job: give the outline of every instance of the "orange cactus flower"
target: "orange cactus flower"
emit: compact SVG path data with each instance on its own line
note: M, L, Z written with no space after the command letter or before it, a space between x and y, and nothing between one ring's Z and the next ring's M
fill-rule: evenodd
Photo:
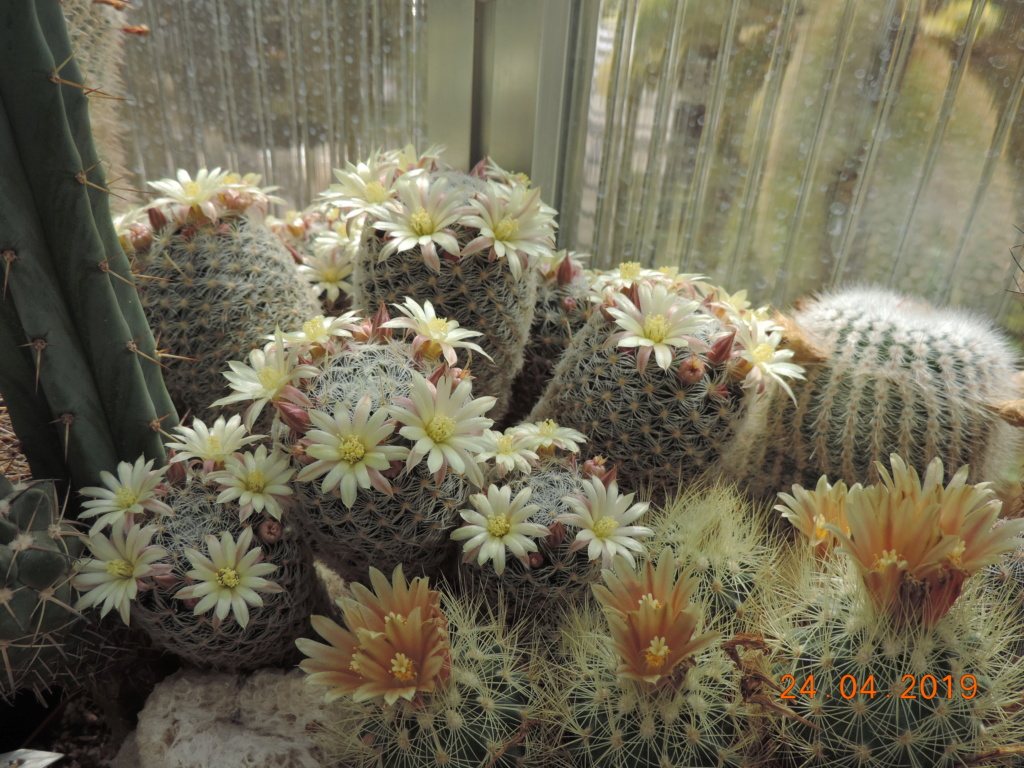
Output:
M326 617L313 616L313 627L330 645L326 645L306 639L296 640L297 647L309 657L299 665L309 675L307 683L328 686L327 701L351 694L356 702L383 699L385 704L392 705L400 699L411 701L444 685L450 674L450 647L446 620L439 608L439 593L429 589L426 578L416 578L409 585L398 565L390 583L378 569L371 569L370 574L375 593L360 585L352 586L353 597L339 600L348 629L342 628Z
M923 483L915 470L896 455L891 456L892 475L879 465L882 483L865 489L857 485L850 489L847 505L848 533L832 524L825 526L834 533L841 546L836 551L852 557L877 609L900 622L917 618L930 627L948 612L960 594L966 578L1020 547L1024 520L1013 520L994 528L1001 506L987 483L966 485L967 467L961 468L944 488L942 460L936 458L929 464Z
M846 484L841 480L832 486L825 475L819 479L815 489L811 491L806 490L797 484L792 486L792 495L785 493L779 493L779 499L782 503L774 507L786 519L803 534L818 557L822 557L832 550L837 543L836 535L825 526L832 524L845 534L849 533L846 510L848 491Z
M622 558L615 560L615 571L603 570L605 586L595 585L593 589L595 596L605 609L614 646L621 663L616 671L620 676L657 686L664 684L677 677L678 665L687 657L702 650L720 636L715 632L694 636L700 616L689 604L689 597L697 582L688 573L678 577L672 556L663 555L656 566L647 561L638 576Z

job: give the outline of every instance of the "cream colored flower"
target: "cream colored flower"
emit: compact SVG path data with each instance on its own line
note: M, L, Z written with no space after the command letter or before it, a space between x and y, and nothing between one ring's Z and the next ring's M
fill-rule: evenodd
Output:
M745 384L759 392L764 390L767 379L773 379L795 402L795 397L785 378L804 379L804 370L802 366L787 361L794 356L794 351L777 348L782 339L782 333L778 326L771 321L752 318L748 321L737 322L737 339L741 347L739 355L749 366L749 371L746 375Z
M612 294L617 306L608 308L607 312L615 319L616 324L625 330L609 338L609 342L625 348L639 348L637 355L637 367L640 372L644 371L652 351L660 368L667 371L670 367L677 348L689 348L690 340L687 335L693 333L710 320L709 316L698 312L699 302L685 299L661 284L652 284L645 281L639 285L639 307L621 293Z
M440 258L437 251L438 245L448 253L457 256L461 253L456 237L449 227L457 221L466 202L465 190L452 184L444 178L434 180L421 174L401 179L394 185L398 195L396 200L388 201L386 215L374 223L375 228L386 232L389 238L381 250L378 260L383 261L393 254L419 248L425 262L436 272L440 272Z
M305 452L317 460L301 470L297 479L303 483L327 474L321 485L321 491L326 494L338 489L343 503L350 508L355 501L359 488L367 489L372 486L389 496L393 493L389 480L380 473L388 469L391 461L406 459L410 450L401 446L383 445L396 426L388 420L389 414L383 407L370 416L371 400L370 395L364 395L351 414L336 404L333 416L318 410L309 411L309 417L314 427L305 434L310 443Z
M442 376L436 386L418 373L414 372L409 397L397 397L389 408L392 416L403 425L399 431L401 435L416 442L407 459L407 470L411 470L426 456L428 469L435 474L436 483L441 483L449 465L458 474L465 475L478 487L483 484L483 475L477 463L476 454L486 449L487 443L481 432L492 426L493 420L482 415L494 405L496 398L488 396L472 399L470 382L467 378L457 383L449 375Z
M286 347L297 347L300 355L312 352L314 359L322 354L336 354L346 349L347 339L353 338L353 331L362 319L357 312L350 311L338 317L328 317L318 315L304 322L300 330L283 334L282 338ZM275 336L270 336L269 339L275 339Z
M481 332L459 327L458 321L437 317L433 306L429 300L421 306L411 297L406 297L405 305L392 305L406 316L383 323L383 328L405 328L415 331L415 336L412 345L416 359L434 363L442 357L451 367L457 364L456 347L474 350L490 360L490 356L477 344L464 340L482 335Z
M192 459L197 459L203 462L204 472L209 473L222 467L226 458L250 443L261 439L262 435L248 435L242 424L241 416L235 414L228 419L219 416L214 423L212 429L207 427L203 421L194 417L191 428L179 426L174 428L179 434L179 442L164 443L166 447L176 452L168 463L186 462Z
M230 533L225 531L219 540L211 534L205 538L209 557L193 549L186 549L185 554L195 569L187 573L187 577L197 582L178 591L173 597L180 599L200 599L193 611L196 616L214 609L217 622L222 621L232 613L244 629L250 619L249 606L261 607L264 603L258 592L284 592L282 587L261 577L274 572L279 566L261 562L264 553L260 547L249 549L252 542L252 528L246 528L236 543Z
M785 493L777 494L781 503L773 508L801 532L819 556L823 556L837 544L835 534L825 526L833 526L847 536L850 531L847 521L846 507L848 496L848 489L845 483L840 480L835 485L829 484L827 476L821 476L814 491L807 491L798 484L792 486L792 495Z
M315 238L312 254L303 254L303 263L298 266L298 272L321 293L326 292L328 301L335 303L343 292L347 296L353 293L354 289L350 280L354 270L353 258L356 246L337 233L329 232Z
M158 487L162 481L165 468L153 469L154 460L145 461L145 457L139 457L134 464L122 461L117 468L117 477L106 471L100 471L100 477L106 488L96 487L83 487L80 492L84 495L97 498L83 503L84 510L78 516L83 519L101 516L93 525L89 535L95 534L107 525L122 521L127 525L133 524L135 515L143 515L147 510L162 515L173 515L172 509L158 498L163 494Z
M509 428L506 433L518 439L522 439L526 447L535 451L557 448L575 453L579 452L580 444L585 444L587 440L586 436L579 431L566 427L560 427L552 418L541 421L521 424Z
M510 187L491 182L487 188L486 194L476 196L468 201L474 213L463 218L462 224L479 229L479 235L463 249L463 256L487 250L495 257L505 259L515 280L521 279L524 260L550 255L553 251L555 225L553 217L543 212L540 203L540 189L529 190L526 186L515 185Z
M487 448L476 456L478 463L484 463L490 460L494 460L499 477L504 477L507 473L518 469L525 474L530 474L534 465L539 461L539 456L531 447L531 440L528 436L515 434L512 427L503 433L491 430L485 430L483 435L488 442Z
M298 348L286 349L279 328L275 334L275 341L267 345L264 350L256 349L250 352L248 365L235 361L229 361L230 371L224 373L235 393L212 402L212 407L253 400L243 415L245 425L250 431L266 403L280 399L308 407L313 406L305 395L293 385L298 381L318 375L319 371L316 367L299 363Z
M560 515L554 519L562 524L580 528L570 551L574 551L587 547L589 560L602 558L602 568L611 568L615 555L620 555L632 565L635 561L632 552L642 553L645 547L636 539L653 535L651 528L631 525L647 512L649 504L639 503L629 506L635 494L620 495L615 480L606 487L600 478L594 477L584 484L585 498L580 496L566 496L561 499L572 508L573 512Z
M149 181L149 185L165 195L152 202L150 207L159 206L169 203L173 204L172 211L177 220L184 221L192 211L215 221L218 219L217 194L223 190L229 173L218 168L211 171L204 168L198 171L194 180L187 171L180 168L177 172L177 179L164 179L157 181Z
M528 553L537 551L536 538L546 536L551 532L543 525L528 522L529 517L541 508L537 505L527 505L533 490L525 487L512 499L510 486L499 488L493 484L488 487L486 494L472 494L469 499L477 511L463 509L460 513L466 523L451 533L452 540L464 541L465 562L476 559L479 566L483 566L488 560L492 560L497 574L502 575L506 562L505 549L509 550L526 564Z
M393 186L397 170L397 162L375 151L367 160L356 164L346 162L344 170L339 169L333 170L338 183L330 185L329 191L323 194L323 198L345 211L347 219L369 214L379 216L384 214L384 204L395 196Z
M293 492L290 482L293 474L288 456L275 451L269 455L265 446L260 445L254 453L248 452L227 457L224 470L212 473L207 478L220 484L222 490L215 501L222 504L234 501L238 502L241 521L245 521L253 512L265 512L279 521L283 513L282 504L287 505Z
M149 544L158 526L131 526L126 532L124 523L120 521L114 524L110 539L99 533L92 534L85 542L95 558L79 561L72 586L84 593L74 606L76 610L103 604L99 615L105 616L112 608L116 608L125 624L129 624L131 601L135 599L145 579L170 573L172 564L157 564L167 553L163 548Z

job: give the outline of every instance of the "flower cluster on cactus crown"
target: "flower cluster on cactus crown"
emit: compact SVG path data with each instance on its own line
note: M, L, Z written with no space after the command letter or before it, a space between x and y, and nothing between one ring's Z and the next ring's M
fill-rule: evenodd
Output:
M470 177L443 167L436 154L419 157L377 152L363 162L334 171L338 180L323 197L345 211L356 226L371 222L374 229L385 234L379 258L385 260L394 254L417 249L427 263L436 271L440 269L441 254L451 258L486 252L492 258L505 260L516 280L521 277L524 266L552 256L554 245L555 211L541 202L538 190L530 189L528 177L505 171L490 161L478 165ZM460 233L475 234L463 248L459 243Z
M851 557L878 612L900 622L911 620L933 625L947 613L961 593L965 579L1020 547L1024 520L1011 520L995 526L1001 507L988 483L966 484L968 469L965 465L943 486L944 470L941 458L932 459L923 479L896 454L890 455L891 473L879 463L880 483L864 488L858 483L845 492L845 526L842 517L843 502L836 497L844 491L840 483L831 488L825 480L812 492L794 486L794 496L782 496L783 504L777 508L818 546L836 542L835 552Z
M303 638L296 640L297 648L308 657L299 666L308 674L307 683L327 687L326 700L331 701L350 694L356 701L382 701L390 706L402 699L410 701L435 691L446 683L451 673L451 652L446 619L440 609L440 594L430 589L426 578L415 578L408 584L399 565L390 581L376 568L369 569L373 592L359 584L352 584L351 596L337 600L347 628L343 628L325 616L312 616L313 627L329 644L324 644Z
M613 570L603 570L604 585L593 585L593 593L604 609L608 621L614 648L621 662L616 672L620 676L654 686L663 685L685 672L679 666L686 658L704 649L720 636L714 632L695 635L699 620L698 610L689 606L689 597L698 582L688 574L678 575L672 554L665 552L654 566L649 560L644 563L638 575L624 559L618 559Z
M271 194L277 187L260 188L259 183L261 177L257 174L241 175L216 169L210 171L204 168L197 172L195 179L185 170L178 169L176 179L165 179L148 182L152 187L164 195L146 206L147 212L151 210L157 211L177 226L188 221L209 220L215 222L228 215L242 215L264 219L270 203L285 203L282 199ZM150 220L155 218L151 213Z
M529 553L537 551L536 539L552 534L552 528L529 520L541 507L528 503L533 492L530 487L523 488L513 499L511 487L491 484L485 494L475 494L469 498L475 509L465 509L460 512L465 523L450 535L453 540L463 542L464 562L475 560L480 567L492 560L496 572L501 576L506 566L506 550L530 568ZM592 477L584 484L585 496L567 496L562 499L574 511L555 517L555 523L580 529L569 551L586 548L590 561L601 559L604 568L610 568L615 560L624 560L632 566L635 562L633 553L644 553L644 547L638 539L654 534L650 528L632 525L648 511L648 503L630 504L634 494L621 495L611 474L604 478Z
M689 351L689 356L680 363L676 375L687 384L693 384L704 376L706 364L728 364L731 379L742 380L744 387L760 394L770 381L794 398L793 393L786 379L803 379L803 367L790 362L795 352L781 347L783 327L766 317L767 309L750 310L743 291L731 296L722 289L701 281L700 276L675 274L673 270L661 271L643 269L636 263L621 264L616 275L594 278L592 296L601 302L601 310L619 329L609 337L607 344L635 350L638 371L644 372L653 354L659 368L667 372L681 351ZM707 342L694 338L693 334L717 319L718 328Z

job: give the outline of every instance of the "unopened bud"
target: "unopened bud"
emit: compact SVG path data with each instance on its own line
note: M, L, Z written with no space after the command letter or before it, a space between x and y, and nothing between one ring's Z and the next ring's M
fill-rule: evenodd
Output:
M300 406L290 402L282 401L274 401L273 404L276 407L283 422L298 435L304 435L312 425L308 412Z
M153 231L160 231L168 224L168 220L160 208L156 207L152 207L147 209L146 213Z
M187 474L186 462L177 462L168 464L165 474L165 480L170 486L182 487L186 484Z
M699 381L704 377L705 371L705 364L695 355L691 354L680 365L677 371L677 376L681 382L687 385L692 385Z
M565 285L570 283L582 273L580 266L574 262L570 255L566 253L559 265L556 271L556 278L559 285Z
M735 343L736 331L732 332L717 339L713 342L706 357L709 364L713 366L718 366L727 362L731 357Z
M608 472L607 461L605 457L599 455L587 460L583 463L582 472L585 477L596 477L601 478Z
M548 526L549 533L545 538L546 544L551 548L555 548L562 544L566 537L566 529L563 523L556 521Z
M603 484L606 488L610 487L611 483L615 481L617 476L617 465L614 465L604 473L600 478Z
M283 538L284 532L283 526L278 520L272 519L265 519L259 525L257 529L257 535L260 540L265 543L270 544L278 542Z
M394 479L400 474L405 465L404 461L396 460L392 460L389 464L389 468L380 472L382 476L388 479Z
M544 565L544 557L538 552L530 552L528 556L529 566L532 569L538 569Z
M573 311L578 308L578 302L572 297L564 297L561 301L561 307L564 312L568 313Z

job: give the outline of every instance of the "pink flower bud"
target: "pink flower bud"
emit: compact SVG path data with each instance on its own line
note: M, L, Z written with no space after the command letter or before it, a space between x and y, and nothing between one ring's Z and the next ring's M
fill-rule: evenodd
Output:
M168 464L165 475L165 479L169 485L179 487L184 487L187 479L187 473L186 462L177 462ZM173 458L173 450L169 458Z
M282 524L278 521L274 519L265 519L259 525L257 529L257 535L259 539L265 543L270 544L280 541L283 537L284 529Z
M538 552L532 552L528 554L529 566L532 569L536 569L542 567L544 564L544 557Z
M570 283L583 272L578 264L575 264L569 254L566 254L556 270L556 278L559 285L565 285Z
M554 548L562 544L566 537L566 529L563 523L556 521L548 525L549 533L545 538L545 542L549 547Z
M681 363L677 372L677 376L681 382L687 385L691 385L701 380L705 373L705 367L703 362L695 355L692 354Z
M284 401L274 401L273 404L277 409L283 422L299 435L304 435L308 429L313 425L306 410L296 404Z
M606 464L607 460L604 456L599 455L587 460L583 463L582 472L585 477L596 477L601 478L608 472L608 468Z
M153 231L158 231L164 228L168 224L168 220L162 211L157 207L151 207L146 211L151 227Z
M713 342L707 355L707 360L710 365L716 366L721 365L728 361L732 355L734 344L735 346L736 331L734 331L724 336L720 337Z
M574 298L570 297L564 297L561 301L561 306L564 312L569 313L578 308L578 302Z

